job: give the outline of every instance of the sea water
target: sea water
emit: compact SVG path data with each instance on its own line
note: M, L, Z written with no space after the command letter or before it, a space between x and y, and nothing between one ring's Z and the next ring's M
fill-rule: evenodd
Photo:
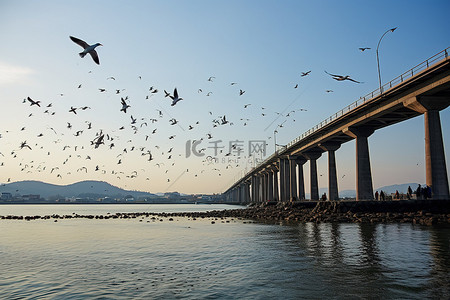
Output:
M140 217L132 219L58 219L57 223L53 219L28 221L22 220L0 220L0 299L370 299L450 299L450 229L445 227L426 227L408 224L388 224L308 223L304 224L260 223L233 218L222 219L174 217L172 222L167 218ZM0 215L19 215L84 214L103 215L119 212L170 212L218 210L237 207L218 205L0 205Z

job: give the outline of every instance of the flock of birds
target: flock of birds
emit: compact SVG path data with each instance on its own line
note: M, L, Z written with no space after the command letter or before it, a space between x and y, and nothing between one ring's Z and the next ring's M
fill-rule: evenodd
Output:
M185 152L175 153L174 145L169 142L177 137L176 132L171 132L163 146L152 143L153 137L160 133L155 123L166 121L165 125L171 127L177 125L179 130L190 131L200 125L200 120L195 121L188 125L181 125L182 121L178 120L163 108L155 110L156 115L149 117L135 117L130 112L132 105L130 98L121 94L127 89L119 88L112 93L121 99L117 105L118 109L125 114L130 114L129 123L109 131L99 128L91 136L87 142L81 143L76 139L84 136L89 132L95 130L95 120L78 120L74 123L67 119L66 129L59 128L55 129L51 124L46 126L45 131L51 131L53 145L40 143L39 139L44 137L44 131L35 137L28 136L8 153L3 153L0 148L0 167L4 167L9 160L3 161L8 157L19 160L18 165L24 173L48 173L59 178L72 174L75 169L65 169L63 165L69 165L70 161L77 166L76 172L114 175L119 180L126 178L134 179L140 177L150 180L154 176L161 177L162 170L169 189L180 177L190 172L193 177L197 177L204 173L211 173L220 177L225 169L242 168L246 167L244 160L250 157L244 156L233 160L229 160L223 166L217 163L217 157L210 155L202 157L202 169L189 172L189 168L177 168L177 160L173 159L176 155L183 157ZM239 129L247 125L252 121L248 116L239 119L231 120L225 115L214 116L213 111L208 112L211 122L208 131L192 141L192 143L210 140L214 140L214 128L225 126L240 125ZM31 95L22 100L24 104L28 104L32 112L27 112L29 118L41 113L53 116L60 112L55 109L53 103L44 103ZM260 117L272 116L276 120L282 119L276 126L274 134L289 120L295 121L294 116L297 112L308 111L304 108L292 109L288 111L275 112L259 106ZM71 40L84 49L78 55L82 58L89 54L95 63L100 65L99 55L95 49L103 44L98 43L91 45L76 37L70 36ZM104 152L96 153L96 158L94 163L92 151L98 149L114 151L117 166L99 163L105 155ZM119 168L133 152L144 159L137 163L140 167L132 171ZM232 157L234 153L242 154L241 145L237 142L219 150L221 156ZM42 153L42 161L28 160L22 156L22 151L37 149ZM184 98L179 96L177 87L171 92L164 90L164 98L170 98L172 107L176 105ZM90 106L76 107L72 105L65 112L81 118L81 111L90 110ZM6 138L10 134L15 136L19 132L27 132L26 125L18 130L14 129L0 132L0 140ZM362 82L353 79L349 76L332 74L324 71L337 81L351 81L358 84ZM159 93L159 89L151 86L145 96L146 100ZM161 169L155 176L146 174L149 168L149 163L151 167ZM242 105L244 111L252 106L257 107L258 103L246 103ZM137 138L129 139L130 135L122 135L118 133L131 129L131 134ZM246 91L240 88L235 95L245 98ZM58 161L53 158L54 152L58 152L63 161ZM305 77L311 74L311 70L300 73L300 77ZM116 144L129 144L125 148L117 150ZM206 80L210 83L215 82L216 77L211 76ZM197 149L199 153L204 153L207 149L203 143L203 148ZM107 89L99 88L98 93L108 93ZM115 77L110 76L105 80L116 81ZM133 166L137 159L133 158L129 160ZM10 183L11 177L1 179ZM203 88L198 88L197 93L203 93ZM235 82L230 82L230 87L238 84ZM76 89L82 89L83 85L79 84ZM53 157L47 161L43 156ZM211 96L213 92L207 92L206 96ZM34 142L30 143L26 141L33 138ZM363 51L371 48L359 48ZM273 136L268 136L266 140L270 140ZM138 76L138 80L142 80L142 76ZM297 83L293 88L299 88ZM328 94L333 90L326 90ZM149 125L153 127L148 130ZM126 142L122 140L125 136Z

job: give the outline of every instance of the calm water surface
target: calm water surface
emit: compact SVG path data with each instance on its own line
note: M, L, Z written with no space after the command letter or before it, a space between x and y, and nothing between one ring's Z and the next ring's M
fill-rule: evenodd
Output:
M364 224L303 224L291 225L254 223L230 218L224 220L200 219L174 218L174 221L147 218L95 220L83 219L21 221L15 220L0 220L0 299L276 299L450 299L450 228L426 227L405 224L372 225ZM28 205L13 206L1 205L0 215L88 214L103 214L119 212L151 212L202 211L235 207L211 205Z

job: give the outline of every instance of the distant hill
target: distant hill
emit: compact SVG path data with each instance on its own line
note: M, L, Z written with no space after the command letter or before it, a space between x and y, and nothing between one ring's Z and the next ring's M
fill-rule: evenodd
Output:
M44 198L48 198L53 196L72 197L123 197L130 195L137 199L140 197L155 197L155 195L151 193L136 191L125 190L112 185L106 182L96 181L84 181L68 185L58 185L50 184L38 181L21 181L0 185L0 192L8 192L14 195L17 194L25 195L30 194L37 194Z

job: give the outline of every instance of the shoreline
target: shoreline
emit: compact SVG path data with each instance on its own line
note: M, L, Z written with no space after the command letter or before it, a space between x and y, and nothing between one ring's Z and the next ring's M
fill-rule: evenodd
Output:
M429 226L434 225L450 225L450 200L398 200L394 201L320 201L314 202L306 201L274 203L270 202L258 205L237 209L216 210L204 212L189 212L159 213L146 212L120 213L101 215L80 215L74 213L70 215L59 215L55 214L42 216L18 216L12 215L0 216L4 220L24 220L28 221L41 219L45 220L52 219L56 222L60 219L82 218L89 219L126 219L144 217L155 218L165 218L172 222L174 217L186 217L195 220L199 218L212 218L216 220L230 218L246 219L260 222L327 223L409 223Z

